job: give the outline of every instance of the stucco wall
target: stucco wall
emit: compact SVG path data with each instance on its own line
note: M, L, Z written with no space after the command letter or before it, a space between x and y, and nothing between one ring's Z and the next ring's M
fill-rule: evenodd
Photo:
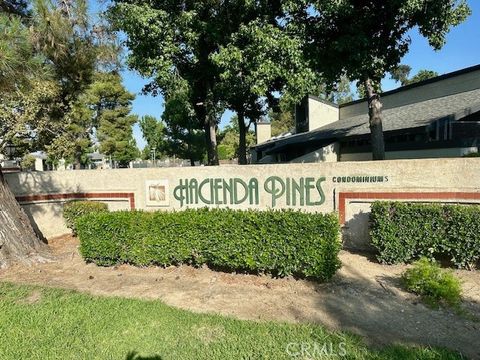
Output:
M338 142L333 144L329 145L297 158L291 161L290 163L308 163L329 162L338 162L339 146Z
M66 232L62 217L62 203L76 196L106 201L112 209L180 210L187 208L210 206L244 209L249 208L294 208L312 212L328 212L337 211L344 225L344 241L348 247L365 248L368 242L367 224L369 205L376 197L380 199L394 198L406 193L413 199L423 198L429 201L447 201L474 203L480 203L480 158L460 158L455 159L407 160L372 162L349 162L302 164L289 164L180 168L102 170L7 174L6 178L13 191L38 228L46 238L60 235ZM234 191L226 190L229 186L238 186L237 196L233 196ZM211 200L211 194L215 194L213 204L205 204ZM197 188L203 183L199 197ZM147 194L153 193L152 199L147 199ZM244 184L249 188L245 193Z
M311 131L332 123L339 120L339 108L336 106L328 104L311 97L308 97L308 111L309 131Z
M256 144L260 144L267 141L271 139L272 135L271 134L271 124L269 123L264 123L258 122L260 123L256 123Z
M434 149L416 150L400 151L396 151L386 152L385 156L387 160L408 159L422 159L437 158L460 157L467 154L477 151L477 147L470 147L466 148L454 148ZM342 153L340 156L340 161L367 161L372 159L372 153Z

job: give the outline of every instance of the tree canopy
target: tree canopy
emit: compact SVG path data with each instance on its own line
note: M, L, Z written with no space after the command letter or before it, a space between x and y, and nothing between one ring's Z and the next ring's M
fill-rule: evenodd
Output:
M117 41L104 22L97 20L93 25L89 16L86 0L62 1L36 0L31 8L27 23L15 15L0 14L0 26L8 36L0 38L0 48L6 48L5 57L0 56L0 83L1 113L0 143L13 142L19 150L18 157L23 152L39 150L46 150L52 161L56 162L62 158L78 167L88 164L88 152L93 151L93 134L100 125L93 100L95 88L104 84L109 72L118 66L119 50Z
M123 87L121 76L115 73L101 73L96 76L97 80L92 84L86 95L89 103L94 113L94 126L97 126L97 136L100 146L100 152L108 156L120 166L125 167L131 161L135 160L139 155L133 135L133 125L139 120L136 115L131 114L132 103L136 96L128 91Z
M180 87L194 112L198 129L204 129L210 165L218 163L216 152L216 128L221 115L226 107L237 112L240 126L241 154L245 154L245 136L248 123L244 129L245 118L255 121L266 112L265 98L271 103L274 99L273 92L284 92L289 85L291 96L298 97L306 95L305 84L315 75L308 66L303 66L301 40L290 33L283 31L280 19L284 16L282 1L168 1L162 2L115 0L110 12L110 17L118 30L124 31L127 35L126 46L132 51L127 61L129 66L154 80L144 89L154 94L161 92L167 99ZM243 163L246 156L241 155Z
M248 24L240 26L238 32L232 36L231 42L212 57L221 70L220 74L222 94L221 98L227 107L237 113L239 136L239 142L238 155L240 164L247 164L247 148L246 137L251 124L258 121L267 114L269 109L277 108L279 100L278 93L287 101L294 103L298 102L307 94L315 89L318 82L317 76L307 65L302 51L303 41L282 28L280 24L256 20Z
M231 160L238 159L240 151L239 147L240 145L240 139L239 122L236 114L230 119L230 123L223 129L219 132L219 156L220 160ZM249 153L249 148L255 144L255 133L252 131L247 131L245 135L246 157L248 157Z
M147 144L144 149L142 156L144 160L152 158L152 154L154 153L156 159L161 157L165 152L166 147L165 138L165 127L164 123L158 120L154 116L146 115L140 119L139 124L143 137Z
M162 119L166 126L164 131L165 139L165 151L167 155L174 156L184 159L189 159L192 166L197 162L205 162L206 139L204 135L204 131L199 129L195 113L189 101L188 86L181 88L166 98L165 110L162 115Z
M440 75L436 72L431 70L421 69L417 74L410 78L411 67L407 65L401 64L397 68L393 70L391 74L391 78L396 81L401 83L402 86L404 86L412 84L433 78Z
M411 40L407 33L415 28L426 38L433 49L438 50L445 44L447 34L452 27L462 23L471 12L465 0L394 0L390 1L376 0L361 1L349 0L331 2L322 0L300 1L292 1L288 4L297 15L291 18L299 31L303 32L307 40L305 50L314 67L323 77L327 83L334 84L343 75L352 80L358 80L364 84L368 99L372 140L373 159L384 159L384 146L381 116L381 104L378 93L378 85L387 72L392 72L398 67L403 56L408 52Z
M85 0L58 1L48 0L36 0L33 4L30 16L26 18L27 2L9 0L1 2L0 25L0 33L7 35L0 38L0 126L0 152L7 142L19 142L25 147L36 147L42 149L70 128L70 119L78 97L82 92L90 84L96 61L97 49L93 33L93 28L89 26ZM2 212L0 219L0 229L9 229L1 234L2 244L0 251L0 267L14 259L25 261L28 257L36 257L45 251L44 245L36 235L28 219L16 201L5 181L0 166L0 205Z

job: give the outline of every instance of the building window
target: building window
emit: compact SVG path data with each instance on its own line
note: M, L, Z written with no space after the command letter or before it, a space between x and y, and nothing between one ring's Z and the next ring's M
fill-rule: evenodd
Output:
M444 118L433 123L427 127L427 130L429 141L446 141L452 139L452 118Z

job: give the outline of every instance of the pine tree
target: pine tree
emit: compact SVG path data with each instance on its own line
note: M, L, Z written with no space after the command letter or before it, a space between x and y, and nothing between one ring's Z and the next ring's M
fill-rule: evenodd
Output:
M121 167L127 166L129 162L136 159L139 155L133 135L133 126L138 120L137 115L131 115L132 102L135 98L134 94L127 91L122 84L120 75L117 73L105 73L97 75L97 80L88 91L89 102L92 106L95 116L95 125L98 126L97 136L100 144L100 151L104 154L108 156Z

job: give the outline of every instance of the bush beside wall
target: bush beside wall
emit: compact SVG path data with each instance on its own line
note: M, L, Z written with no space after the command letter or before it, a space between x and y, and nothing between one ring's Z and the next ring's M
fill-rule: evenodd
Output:
M421 296L427 304L437 309L441 304L445 304L449 306L456 307L461 303L461 284L458 278L456 278L452 271L444 270L434 261L431 261L425 258L421 258L420 260L416 261L412 267L402 274L402 280L407 290Z
M138 266L160 265L165 266L184 264L199 266L206 264L212 267L230 271L263 272L278 276L291 275L329 280L340 266L338 255L341 248L339 237L339 225L337 215L312 214L290 211L238 211L227 209L198 209L179 212L138 212L93 213L80 218L77 222L78 233L81 241L81 253L86 260L107 266L122 263L128 263Z
M379 252L378 258L381 262L390 264L397 263L408 263L421 257L425 257L429 259L448 257L455 266L462 268L473 268L480 258L480 206L446 205L431 205L394 202L376 202L372 204L371 217L371 231L372 243Z
M93 201L70 201L64 205L63 212L63 216L65 220L67 227L71 229L74 235L76 231L75 223L78 218L84 215L92 213L104 212L108 212L108 208L107 204L99 202Z

